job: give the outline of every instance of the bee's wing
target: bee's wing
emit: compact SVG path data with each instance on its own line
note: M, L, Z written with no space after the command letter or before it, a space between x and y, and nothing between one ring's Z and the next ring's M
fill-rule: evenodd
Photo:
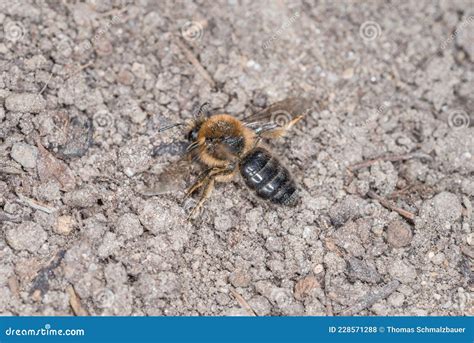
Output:
M184 190L185 187L189 179L191 173L193 160L198 156L192 151L188 151L181 154L177 160L164 164L157 164L149 171L143 174L143 178L144 184L138 187L138 192L146 196L152 196L175 192L179 190Z
M253 129L258 133L264 131L272 130L284 127L297 118L306 114L311 108L311 102L308 98L300 97L292 97L275 103L262 110L251 115L243 119L243 122L249 127Z

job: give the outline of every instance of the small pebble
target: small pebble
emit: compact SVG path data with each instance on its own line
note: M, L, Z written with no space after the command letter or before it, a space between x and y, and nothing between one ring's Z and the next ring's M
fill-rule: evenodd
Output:
M133 84L134 80L134 75L129 71L125 69L123 69L118 73L117 77L117 81L122 84L127 85L129 85Z
M56 222L56 226L54 227L54 231L59 234L65 235L69 235L72 232L74 224L74 220L72 216L66 216L68 215L58 217Z
M417 274L415 267L411 264L405 261L401 260L395 260L388 268L388 272L393 278L398 280L403 283L410 283L416 280Z
M145 79L146 77L146 67L144 64L140 64L135 62L132 66L132 71L135 76L141 79Z
M139 219L138 216L132 213L126 213L119 218L117 222L116 228L116 232L123 235L127 239L131 239L140 236L144 231Z
M474 245L474 233L469 233L471 234L468 234L466 238L466 242L471 246Z
M30 221L26 221L11 229L6 232L6 241L13 249L18 250L26 250L32 253L35 253L47 239L47 234L40 225Z
M354 68L346 68L348 69L344 70L342 77L345 79L349 79L353 77L354 73Z
M410 226L404 222L399 220L395 220L390 223L387 228L387 240L390 245L396 248L399 248L410 244L413 236Z
M229 282L235 287L247 287L249 284L251 280L248 274L245 272L241 270L235 270L229 277Z
M353 280L360 280L364 282L373 283L378 283L381 279L380 275L375 267L368 264L364 261L360 260L356 258L351 258L348 265L349 271L349 278Z
M12 150L10 154L12 158L26 168L36 168L36 163L38 152L37 148L31 145L22 142L18 142L12 146Z
M436 254L432 259L433 264L438 265L442 264L445 259L445 257L444 253L440 252L441 253Z
M310 295L313 290L314 289L321 286L317 280L314 276L308 276L302 279L301 279L296 283L294 291L294 297L298 300L302 300L309 295Z
M93 189L87 188L82 188L84 189L79 189L65 194L63 200L65 204L71 207L76 208L85 208L90 207L96 205L98 199L98 195Z
M17 112L28 113L26 112L33 113L38 113L46 108L46 102L43 97L37 94L27 93L19 93L21 94L16 93L8 96L5 101L5 105L7 110Z
M323 272L324 270L324 266L322 264L317 264L313 269L313 271L315 274L319 274Z
M399 292L395 292L389 296L388 301L393 307L401 307L403 304L405 300L405 296L401 293Z

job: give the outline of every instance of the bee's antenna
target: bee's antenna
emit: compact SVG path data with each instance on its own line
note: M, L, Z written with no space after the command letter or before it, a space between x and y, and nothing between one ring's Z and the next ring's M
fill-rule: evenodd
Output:
M208 115L210 103L208 102L206 102L202 104L194 111L193 116L195 120L199 118L204 114L206 114L207 117Z
M158 132L160 132L173 128L173 127L185 125L184 123L173 123L175 124L171 124L163 127L158 130Z

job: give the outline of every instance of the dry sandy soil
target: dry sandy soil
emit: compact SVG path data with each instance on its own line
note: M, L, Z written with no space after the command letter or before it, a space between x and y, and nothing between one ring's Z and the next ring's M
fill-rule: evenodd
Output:
M0 314L5 315L436 315L472 315L474 239L472 206L474 193L474 83L474 10L472 1L403 1L399 2L319 1L99 1L0 1ZM274 153L288 166L301 190L301 205L288 209L258 201L239 180L218 186L199 218L186 222L186 212L194 200L181 205L182 192L146 197L138 191L150 171L157 172L177 157L183 134L179 129L157 132L163 126L190 117L198 104L209 101L211 109L242 117L275 101L301 94L309 96L313 104L305 119L288 137L271 143ZM190 175L198 176L198 167Z

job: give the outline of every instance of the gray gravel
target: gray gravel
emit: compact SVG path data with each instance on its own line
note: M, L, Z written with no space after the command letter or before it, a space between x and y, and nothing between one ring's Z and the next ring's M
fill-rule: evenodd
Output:
M65 2L5 0L0 8L0 315L72 315L80 310L70 304L71 286L86 314L101 315L473 315L474 249L472 204L474 199L474 78L474 10L469 0L380 2L295 1L291 2L227 1L211 2L105 1ZM198 104L209 102L212 111L225 111L241 117L276 101L301 93L314 101L308 115L286 138L270 143L273 151L291 171L301 189L302 201L295 209L281 208L257 200L238 179L218 186L197 220L187 221L185 215L196 199L182 203L183 192L146 197L138 190L177 156L183 135L178 129L157 133L161 126L191 118ZM402 155L420 151L424 158L378 160L350 173L347 167L385 155ZM393 209L373 197L371 193L383 197ZM398 208L414 215L413 219L401 215ZM189 172L194 179L199 173L199 167Z

